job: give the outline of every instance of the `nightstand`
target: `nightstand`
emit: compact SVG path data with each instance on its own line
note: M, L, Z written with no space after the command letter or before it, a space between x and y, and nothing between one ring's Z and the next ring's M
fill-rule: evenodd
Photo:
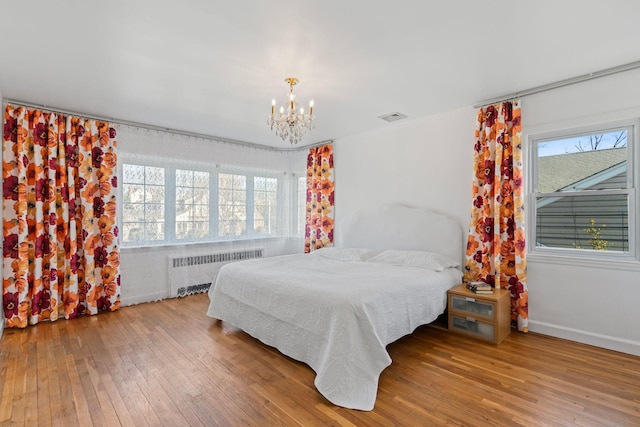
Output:
M500 343L510 334L511 328L510 303L510 292L505 289L494 289L492 294L483 294L475 293L467 289L465 285L461 284L448 291L448 326L449 330L496 344Z

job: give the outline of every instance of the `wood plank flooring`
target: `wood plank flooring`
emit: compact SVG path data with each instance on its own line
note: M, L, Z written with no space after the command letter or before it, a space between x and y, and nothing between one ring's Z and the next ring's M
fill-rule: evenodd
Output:
M332 406L313 386L314 373L308 366L286 357L235 328L205 316L208 300L206 294L192 296L123 308L118 312L33 326L23 330L6 329L0 343L0 426L236 426L241 425L264 426L420 426L443 425L484 426L488 425L523 426L640 426L640 358L540 335L513 333L499 346L488 345L429 325L387 347L394 362L381 375L376 406L370 413Z

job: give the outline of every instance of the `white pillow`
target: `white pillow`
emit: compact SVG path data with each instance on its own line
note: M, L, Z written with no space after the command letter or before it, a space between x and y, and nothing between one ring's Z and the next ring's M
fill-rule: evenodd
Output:
M379 253L379 251L374 251L366 249L330 247L325 247L314 251L310 254L321 256L330 259L341 261L365 261Z
M460 266L459 262L440 254L422 251L388 250L368 259L368 262L375 262L389 264L399 266L406 266L430 269L436 271L442 271L447 268Z

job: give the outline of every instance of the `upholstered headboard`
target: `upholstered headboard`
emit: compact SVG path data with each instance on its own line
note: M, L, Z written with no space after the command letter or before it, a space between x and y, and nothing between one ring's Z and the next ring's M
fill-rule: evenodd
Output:
M462 231L458 222L453 218L426 208L414 208L399 204L385 204L376 209L360 212L337 224L336 234L338 245L343 247L362 248L378 250L390 249L407 250L420 250L440 253L456 260L462 260Z

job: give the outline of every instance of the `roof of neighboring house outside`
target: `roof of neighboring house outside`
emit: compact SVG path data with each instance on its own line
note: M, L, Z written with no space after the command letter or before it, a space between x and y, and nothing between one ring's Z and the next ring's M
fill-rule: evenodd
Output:
M603 149L547 156L538 158L538 192L554 192L568 187L601 172L626 161L627 155L626 147Z

